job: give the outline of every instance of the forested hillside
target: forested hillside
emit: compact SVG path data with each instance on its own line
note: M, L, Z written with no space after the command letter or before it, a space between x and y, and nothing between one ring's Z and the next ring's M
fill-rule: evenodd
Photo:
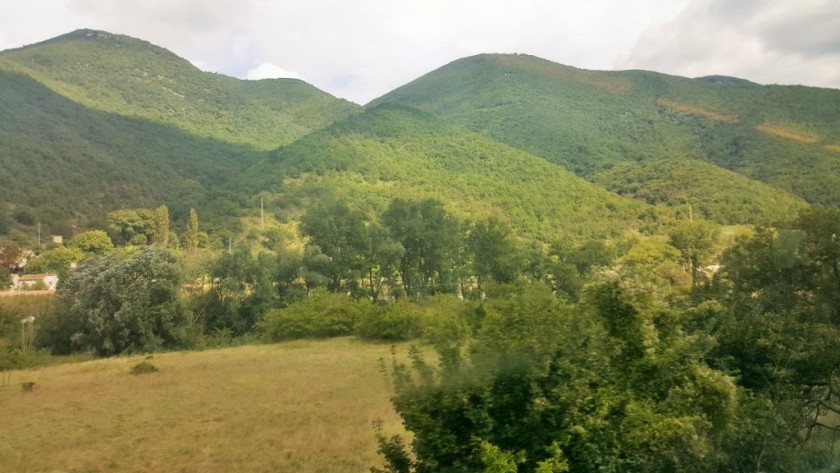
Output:
M202 72L185 60L164 49L132 37L91 30L79 30L38 44L0 53L0 70L10 70L27 74L60 94L87 107L173 125L193 134L251 146L258 149L268 150L284 145L305 134L355 112L359 106L331 96L302 81L294 79L277 79L258 81L244 81L217 74Z
M408 107L388 105L378 107L310 135L279 151L244 174L233 186L273 190L270 203L292 216L325 197L341 199L371 209L382 209L393 199L399 197L420 200L431 197L441 200L452 214L464 220L474 220L495 217L513 225L520 235L545 241L568 239L603 238L639 226L645 218L655 219L655 211L649 206L616 196L549 162L476 133L447 126L435 117Z
M595 182L600 174L616 164L688 158L705 161L800 196L809 202L835 206L840 200L840 91L796 86L760 86L743 80L717 77L690 79L643 71L605 72L583 70L524 55L483 55L457 60L377 99L373 104L392 102L414 106L444 118L449 123L465 126L564 166ZM674 195L675 205L682 202Z

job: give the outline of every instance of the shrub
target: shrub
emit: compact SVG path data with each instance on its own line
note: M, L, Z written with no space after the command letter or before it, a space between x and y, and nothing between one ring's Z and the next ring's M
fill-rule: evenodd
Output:
M363 338L393 341L406 340L420 337L423 332L423 321L425 317L425 310L417 304L404 300L389 305L379 306L371 310L361 313L355 331L357 335Z
M318 291L310 297L288 307L269 312L259 326L266 338L270 341L276 341L300 338L315 337L319 338L341 336L352 334L360 313L364 313L372 310L372 304L367 301L355 301L349 296L337 294L330 294L324 291Z
M147 361L143 361L134 366L129 372L133 375L145 374L150 373L157 372L160 370L151 363Z

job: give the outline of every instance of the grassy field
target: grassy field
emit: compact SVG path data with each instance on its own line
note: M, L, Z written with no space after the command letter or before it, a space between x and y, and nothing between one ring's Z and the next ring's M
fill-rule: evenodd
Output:
M400 418L391 410L389 382L379 370L379 358L390 358L391 345L365 343L351 339L335 339L327 341L304 341L206 351L159 354L149 360L160 372L132 376L129 369L144 360L143 356L115 358L11 372L9 384L0 387L0 472L149 472L362 472L381 463L377 455L373 421L382 421L385 434L401 432ZM32 380L37 386L29 393L21 385Z

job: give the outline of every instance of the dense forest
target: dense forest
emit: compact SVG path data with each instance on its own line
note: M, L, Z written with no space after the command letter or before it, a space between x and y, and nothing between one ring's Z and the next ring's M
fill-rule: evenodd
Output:
M728 77L683 78L642 71L606 72L580 70L524 55L484 55L457 60L360 108L295 80L244 81L198 71L183 59L139 39L84 29L36 45L0 52L0 242L0 285L24 274L55 273L61 279L55 296L0 298L0 371L39 366L71 355L100 357L343 336L378 342L411 342L411 350L382 361L382 373L394 387L393 404L410 435L376 431L385 472L832 472L840 468L840 351L835 347L840 333L840 90L760 85Z

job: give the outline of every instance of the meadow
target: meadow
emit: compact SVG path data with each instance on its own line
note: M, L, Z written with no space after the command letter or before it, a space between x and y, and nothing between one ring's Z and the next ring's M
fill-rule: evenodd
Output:
M85 472L94 471L131 472L163 471L176 472L360 472L382 463L377 455L374 422L381 422L384 434L403 433L400 420L389 402L392 391L379 361L390 358L393 345L368 343L346 338L324 341L301 341L194 352L181 352L112 358L9 372L0 394L0 470L11 473L38 472ZM130 374L131 368L146 360L160 371L139 375ZM30 392L21 388L25 382L37 383Z

